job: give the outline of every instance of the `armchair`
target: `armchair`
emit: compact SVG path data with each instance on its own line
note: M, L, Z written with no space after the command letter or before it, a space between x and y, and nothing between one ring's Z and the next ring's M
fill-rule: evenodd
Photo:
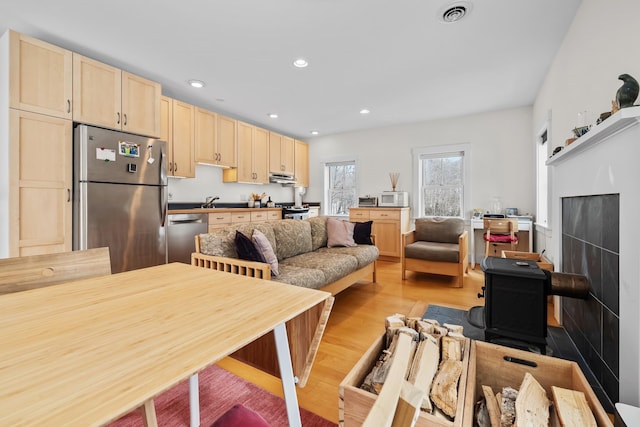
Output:
M460 218L444 218L435 217L431 218L419 218L415 220L415 230L402 235L402 252L401 256L402 268L402 279L406 280L406 270L458 277L458 287L462 287L464 274L468 272L468 233L465 229L464 220Z

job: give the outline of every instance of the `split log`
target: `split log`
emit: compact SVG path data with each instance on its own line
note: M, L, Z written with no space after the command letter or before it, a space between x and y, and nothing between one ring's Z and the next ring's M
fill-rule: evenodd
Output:
M392 422L391 427L413 427L417 421L420 413L420 407L424 391L406 381L403 382L399 398Z
M549 407L550 403L544 389L540 384L531 374L527 372L520 387L515 403L516 418L515 423L516 427L547 427L549 420Z
M443 326L449 330L451 332L456 333L463 334L463 329L465 328L461 325L450 324L444 323Z
M476 403L475 418L477 426L482 427L492 427L491 424L488 411L486 404L486 399L481 399Z
M595 418L588 404L583 392L552 386L552 394L557 416L562 427L596 427L597 425Z
M419 388L424 390L421 408L431 414L433 408L429 397L429 393L433 379L437 371L439 363L439 357L440 353L438 344L434 338L430 337L420 342L409 378L409 381Z
M447 336L443 336L441 341L442 353L441 360L462 360L463 350L461 341L454 337Z
M500 427L500 422L501 414L500 409L497 402L492 389L490 386L482 385L482 389L486 403L486 407L490 424L491 427Z
M516 413L515 403L518 393L518 391L510 387L503 387L501 395L501 403L500 407L501 411L501 427L512 427L514 424Z
M422 320L420 320L416 322L415 328L418 332L422 334L433 333L434 329L434 325L430 323L426 322Z
M458 381L462 371L462 362L453 360L443 360L435 377L431 391L430 396L434 404L450 417L454 417L457 407L457 400L458 396L457 389Z
M391 343L388 350L384 351L385 355L382 359L382 363L376 370L372 377L371 384L377 394L379 394L388 376L390 367L392 365L395 354L398 341L400 336L407 336L410 340L410 356L412 359L416 347L414 342L419 336L418 332L412 329L406 327L402 327L397 330L397 334L393 336ZM408 371L403 374L402 379L406 378Z
M439 321L433 319L423 319L423 321L431 324L435 327L441 326L440 325Z

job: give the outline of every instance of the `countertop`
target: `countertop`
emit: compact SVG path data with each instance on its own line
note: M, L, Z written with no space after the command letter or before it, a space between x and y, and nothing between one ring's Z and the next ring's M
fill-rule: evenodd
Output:
M270 208L265 207L255 208L249 208L246 203L215 203L215 208L201 208L202 202L170 202L168 206L168 213L171 214L198 213L224 213L229 212L233 213L263 211L281 211L281 209L293 206L293 203L277 203L276 207ZM309 203L308 207L319 207L319 203Z

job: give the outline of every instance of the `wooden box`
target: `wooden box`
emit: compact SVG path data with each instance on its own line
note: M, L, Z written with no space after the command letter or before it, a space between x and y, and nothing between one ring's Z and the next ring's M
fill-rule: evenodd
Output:
M526 372L530 373L546 390L548 399L552 402L551 385L583 392L599 427L613 426L610 420L578 365L574 362L562 359L545 356L479 341L472 341L467 380L463 423L464 427L474 427L474 412L475 404L482 395L481 385L491 386L495 394L508 385L518 390ZM550 411L550 426L560 426L552 404Z
M375 401L377 396L359 388L366 376L371 370L379 357L385 345L385 336L383 333L370 347L339 385L339 415L340 425L346 427L361 426ZM453 422L424 412L420 414L416 427L457 427L462 426L466 381L470 351L470 340L466 339L464 347L463 368L458 387L458 404L455 418Z
M553 271L553 263L548 260L547 258L540 254L531 252L509 251L502 251L502 258L510 258L527 260L531 260L535 261L539 268L544 270Z

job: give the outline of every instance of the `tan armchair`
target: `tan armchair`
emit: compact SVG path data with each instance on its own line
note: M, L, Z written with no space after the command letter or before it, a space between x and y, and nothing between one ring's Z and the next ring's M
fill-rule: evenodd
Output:
M402 253L401 257L402 267L402 280L406 279L406 270L434 274L458 277L458 287L462 287L464 274L468 272L468 233L465 229L464 220L460 218L419 218L415 220L415 230L402 235Z

